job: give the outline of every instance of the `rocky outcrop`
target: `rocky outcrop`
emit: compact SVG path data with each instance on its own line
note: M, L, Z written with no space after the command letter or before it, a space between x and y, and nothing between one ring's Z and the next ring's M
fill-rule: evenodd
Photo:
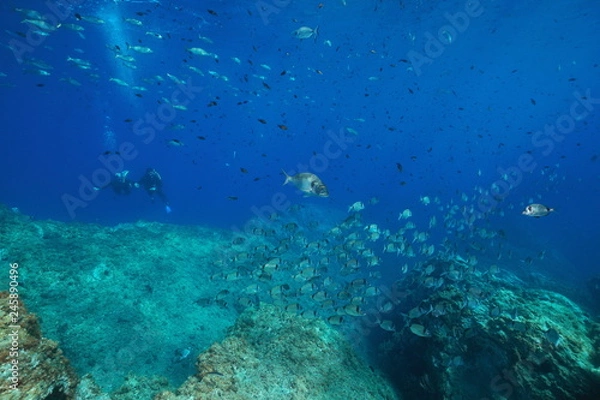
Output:
M69 362L63 355L56 342L42 337L39 324L36 316L27 312L22 302L17 299L11 299L8 292L0 292L0 398L7 400L49 400L74 399L78 379Z
M411 279L404 280L396 293L411 293L399 307L410 320L406 325L427 327L427 335L419 335L412 329L402 329L381 346L381 359L403 395L412 398L441 399L493 399L532 400L558 399L573 400L597 400L600 392L600 328L596 321L575 303L564 295L551 291L529 287L506 270L500 277L491 277L492 273L469 273L436 290L424 286L410 287ZM435 274L456 271L451 264L438 263Z
M283 312L274 306L263 306L257 311L250 310L241 315L228 337L223 341L212 346L197 358L197 374L188 379L175 393L164 392L156 396L154 400L215 399L241 400L250 399L283 399L294 400L309 399L313 400L332 399L391 400L397 398L390 386L356 355L342 335L322 321L303 318Z

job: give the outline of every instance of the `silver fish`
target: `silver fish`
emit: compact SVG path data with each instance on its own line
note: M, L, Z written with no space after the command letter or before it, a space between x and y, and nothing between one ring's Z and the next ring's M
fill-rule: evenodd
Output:
M329 195L327 187L324 184L319 177L314 174L310 173L299 173L295 175L291 176L287 174L283 169L282 171L286 178L283 185L285 185L290 182L294 184L297 188L305 194L305 196L309 196L328 197Z
M294 30L292 33L293 36L299 39L307 39L312 38L316 39L318 35L318 26L313 29L309 27L303 26L298 29Z
M555 210L553 209L541 204L537 204L536 203L528 205L522 213L522 214L527 216L539 218L540 217L546 216Z
M412 324L409 328L413 334L414 334L421 337L430 337L432 336L429 330L422 325L418 324Z

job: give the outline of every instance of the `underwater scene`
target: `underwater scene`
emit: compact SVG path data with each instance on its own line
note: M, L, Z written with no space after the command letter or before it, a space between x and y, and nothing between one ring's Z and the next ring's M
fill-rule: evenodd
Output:
M519 1L505 0L5 0L0 3L0 123L0 400L253 400L599 400L600 388L600 3L592 0Z

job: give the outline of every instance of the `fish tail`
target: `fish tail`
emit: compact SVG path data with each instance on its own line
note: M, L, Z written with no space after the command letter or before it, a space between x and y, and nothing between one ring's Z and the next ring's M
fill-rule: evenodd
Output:
M286 177L284 182L283 185L285 185L289 182L290 182L292 178L291 177L291 176L286 173L285 170L282 169L283 174L284 172L285 177Z

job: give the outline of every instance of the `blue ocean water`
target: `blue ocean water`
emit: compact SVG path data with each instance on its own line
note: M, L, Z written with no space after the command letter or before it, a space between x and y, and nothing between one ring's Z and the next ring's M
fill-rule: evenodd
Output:
M456 30L445 16L464 12L466 2L413 2L379 1L313 4L291 1L260 10L261 2L207 2L202 4L134 1L80 2L62 23L80 24L86 30L79 32L62 27L45 37L20 37L28 31L27 17L13 8L37 8L37 1L2 4L3 39L2 78L2 202L37 218L98 222L104 224L147 219L177 223L207 223L222 227L240 226L253 215L252 208L268 205L283 181L282 169L297 171L299 165L318 170L333 195L328 199L302 199L290 190L283 191L293 203L323 203L339 208L375 196L382 202L374 211L378 220L393 219L399 210L417 203L420 196L433 195L448 203L460 192L475 197L502 177L498 169L517 166L520 155L530 152L535 166L494 208L491 216L506 212L493 223L511 234L531 237L541 246L559 250L574 262L582 276L596 269L598 232L593 222L598 191L597 90L597 5L591 1L539 3L482 1L468 20L455 20ZM124 142L133 144L135 156L122 165L137 180L149 166L160 171L174 212L168 215L141 192L125 198L102 192L70 213L63 200L64 194L79 198L80 176L89 181L96 170L106 168L97 158L107 151L117 151ZM133 131L136 122L156 113L178 86L165 74L169 73L199 88L185 110L167 115L152 140ZM584 116L557 139L534 135L568 113L578 94L591 96ZM526 220L519 212L530 199L549 204L558 210L549 220ZM337 133L348 128L359 134L344 133L352 142L324 162L314 154L323 154L330 132ZM302 26L318 27L318 37L302 41L290 33ZM115 57L115 45L136 59L134 70ZM52 67L49 76L39 76L32 61L40 60ZM126 50L127 44L148 46L154 53L144 54ZM108 81L111 77L149 89L143 92ZM93 66L87 70L67 61L67 57L85 59ZM76 19L75 14L105 19L102 25ZM201 47L215 56L193 55L185 49ZM168 147L167 140L180 139L186 146ZM140 27L123 20L135 17L144 23ZM77 87L64 81L70 77L82 85ZM23 45L10 51L11 39ZM205 77L193 72L189 65L204 71ZM161 40L145 31L161 32ZM159 74L165 82L150 81ZM152 126L143 121L138 130ZM211 70L228 80L209 75Z
M523 256L516 263L532 263L544 273L586 290L586 281L599 273L600 216L597 211L600 183L600 110L599 49L600 5L593 1L363 1L341 0L317 2L291 1L82 1L59 11L56 24L41 37L23 9L36 9L43 15L54 12L39 1L11 1L0 4L2 56L0 63L0 105L2 112L0 202L34 218L110 225L141 220L239 230L252 218L286 213L294 204L344 214L355 201L368 204L363 217L385 229L398 229L398 213L410 208L418 225L426 225L434 215L441 226L451 205L459 205L460 215L451 217L468 229L483 228L498 232ZM163 202L136 188L126 197L107 189L96 191L114 171L130 170L130 179L139 180L149 166L160 173L171 212L166 212ZM283 171L316 173L329 188L329 198L305 197L285 182ZM470 241L469 237L447 228L432 233L434 243ZM521 214L529 203L541 203L556 210L544 218L530 218ZM397 268L392 260L381 267L386 276L393 276ZM292 33L303 26L312 29L304 40Z

